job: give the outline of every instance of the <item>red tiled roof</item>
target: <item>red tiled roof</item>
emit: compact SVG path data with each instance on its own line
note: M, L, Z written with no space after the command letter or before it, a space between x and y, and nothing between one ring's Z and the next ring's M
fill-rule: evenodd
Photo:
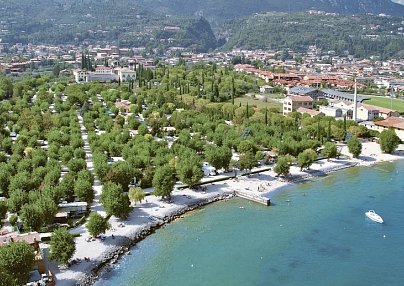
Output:
M31 245L35 243L35 242L39 242L42 240L37 232L32 232L23 234L19 234L15 232L13 232L2 236L0 236L0 246L8 244L12 242L23 241L24 241Z
M394 128L404 130L404 118L394 117L390 117L386 119L381 121L377 121L376 120L375 125L382 126L388 128Z
M387 114L391 112L397 112L396 110L388 109L389 108L380 107L372 105L366 104L360 104L363 106L367 109L370 110L377 110L382 113Z
M292 101L299 102L307 102L307 101L311 102L314 100L309 96L288 96L287 98L291 99Z

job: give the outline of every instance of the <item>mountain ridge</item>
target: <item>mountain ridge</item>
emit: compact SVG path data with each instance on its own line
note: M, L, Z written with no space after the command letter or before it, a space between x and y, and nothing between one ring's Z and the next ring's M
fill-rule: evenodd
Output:
M392 2L391 0L251 0L247 1L241 0L221 0L220 2L213 0L197 1L199 0L161 0L157 1L139 0L141 6L158 12L171 14L198 15L203 16L210 20L216 20L233 18L247 16L254 13L267 12L300 12L310 10L319 10L327 12L345 14L363 14L367 13L378 14L388 14L394 16L404 16L404 6L400 4Z

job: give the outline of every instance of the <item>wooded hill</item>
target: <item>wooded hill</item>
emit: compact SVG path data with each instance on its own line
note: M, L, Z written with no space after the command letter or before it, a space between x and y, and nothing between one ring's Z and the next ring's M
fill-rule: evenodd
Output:
M375 55L383 57L404 56L404 38L398 27L403 27L402 18L388 18L368 15L348 16L338 15L334 16L328 15L310 15L306 13L292 14L269 13L255 15L242 20L227 21L222 31L228 33L229 41L221 48L228 49L236 47L252 49L284 49L288 48L299 51L305 51L309 45L316 45L325 50L334 50L339 54L346 51L359 57Z

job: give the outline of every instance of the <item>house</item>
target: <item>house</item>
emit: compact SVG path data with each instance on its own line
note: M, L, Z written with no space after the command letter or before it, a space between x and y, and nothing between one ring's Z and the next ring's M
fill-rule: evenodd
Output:
M376 117L381 117L385 119L386 119L389 117L399 117L400 115L400 113L398 111L382 107L370 105L368 104L361 104L361 106L363 106L368 109L373 109L378 111L378 116ZM371 120L370 118L369 120Z
M319 106L319 111L325 115L328 116L336 118L341 117L343 117L343 113L344 114L342 109L337 107L331 106Z
M372 105L362 103L358 103L357 108L357 121L371 121L377 118L381 117L385 119L392 116L398 117L400 115L398 111ZM341 111L348 110L353 110L354 106L353 102L346 101L330 100L330 107L339 108L343 110Z
M398 137L403 141L404 141L404 118L398 117L390 117L384 120L374 122L375 126L377 127L376 130L381 131L385 129L390 128L394 129Z
M121 67L114 68L103 66L97 66L94 71L89 71L78 69L73 71L74 76L77 83L91 82L91 81L106 82L118 81L125 82L137 79L136 78L136 71L130 69L126 67L120 68Z
M324 97L324 95L322 91L318 89L302 86L297 86L290 88L288 92L288 95L308 96L309 96L314 99L312 100L317 100L322 97Z
M122 82L133 81L136 79L136 71L123 67L125 68L117 68L119 80Z
M353 102L354 100L354 94L351 94L337 91L330 89L323 89L321 90L326 98L335 99L343 101ZM357 95L357 101L360 102L361 102L370 98L367 98L369 97Z
M122 112L129 113L130 109L130 101L126 100L122 100L118 99L115 103L115 106Z
M357 109L357 120L362 121L371 121L379 117L379 108L375 106L372 105L358 104Z
M295 111L300 107L304 107L308 109L312 109L313 107L313 99L309 96L289 96L284 99L283 104L283 115L285 115L291 112Z
M263 93L272 93L274 88L273 87L268 85L265 85L260 87L260 92Z

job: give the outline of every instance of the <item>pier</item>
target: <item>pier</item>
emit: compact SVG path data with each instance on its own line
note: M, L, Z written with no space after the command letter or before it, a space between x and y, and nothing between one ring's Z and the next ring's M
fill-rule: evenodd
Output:
M237 190L236 192L235 190L235 195L238 197L252 201L258 203L268 206L270 205L270 199L268 198L262 197L262 196Z

